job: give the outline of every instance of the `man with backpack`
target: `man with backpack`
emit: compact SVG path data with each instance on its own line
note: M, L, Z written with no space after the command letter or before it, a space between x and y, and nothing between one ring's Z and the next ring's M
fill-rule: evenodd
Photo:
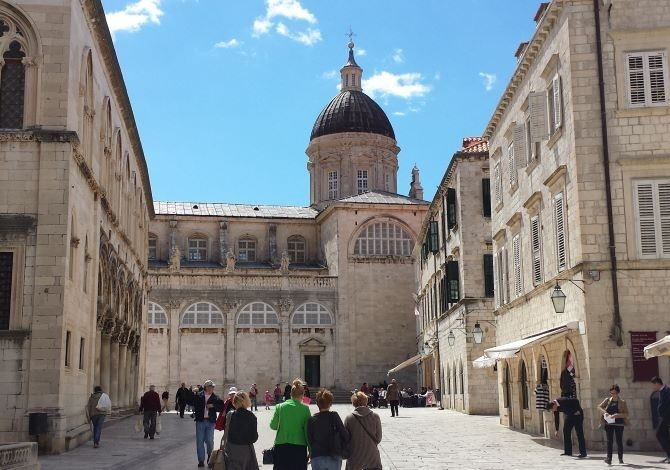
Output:
M105 418L111 411L112 405L109 396L103 392L101 386L95 386L94 391L89 398L86 407L86 412L87 422L92 423L93 431L93 447L98 449L102 430L102 429Z

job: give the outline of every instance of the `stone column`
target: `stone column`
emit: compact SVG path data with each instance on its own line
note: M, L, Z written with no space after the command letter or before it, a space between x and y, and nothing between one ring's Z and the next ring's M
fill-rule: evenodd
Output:
M110 358L111 346L111 335L113 324L107 321L104 326L103 330L101 333L100 364L100 384L104 392L110 394L110 370L111 362Z
M224 304L224 308L226 308L226 341L225 364L225 370L224 372L227 383L236 383L235 378L235 339L236 331L235 322L237 303L233 301Z
M118 379L118 402L119 406L126 407L128 406L127 395L126 371L127 349L127 333L124 332L119 343L119 356Z
M227 222L223 221L219 223L219 263L222 267L226 265L226 258L228 251L228 245L227 241L228 229Z
M94 385L100 385L101 381L101 353L102 337L101 324L100 328L96 328L95 346L94 353L94 363L93 367L94 377Z
M111 337L110 358L110 397L115 406L120 406L119 383L119 346L120 326L117 322Z
M269 257L272 264L276 264L279 262L279 258L277 246L277 235L276 237L277 229L277 224L269 224L268 240L269 242Z
M276 306L279 313L280 321L280 376L282 382L291 382L290 373L290 316L293 304L291 300L287 298L282 298L277 302Z
M168 386L172 389L176 384L180 384L181 366L180 341L181 331L179 327L180 323L180 318L181 302L177 300L171 300L163 303L168 310L168 328L166 333L168 337L168 355L164 367L168 367Z
M126 382L125 399L127 404L131 407L135 405L134 400L134 393L132 387L133 380L132 367L133 360L132 343L132 333L130 333L131 336L128 343L126 347L126 366L124 372L126 378Z

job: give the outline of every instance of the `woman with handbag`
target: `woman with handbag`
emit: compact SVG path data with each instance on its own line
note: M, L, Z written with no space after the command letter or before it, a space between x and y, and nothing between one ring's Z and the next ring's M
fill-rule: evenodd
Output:
M355 410L345 418L344 426L349 433L351 438L350 445L350 455L347 461L346 470L375 470L382 469L381 459L378 446L382 439L382 430L381 421L378 415L368 408L368 399L367 395L359 391L352 395L351 400Z
M613 441L616 436L619 463L623 465L623 433L628 415L628 408L626 402L619 396L620 392L620 388L616 383L610 387L610 397L605 399L598 407L599 411L602 413L601 422L606 432L607 440L607 455L605 462L611 466L613 449Z
M270 424L270 428L277 431L274 448L271 454L275 470L307 470L307 423L311 415L309 407L303 404L304 387L301 379L295 379L291 389L291 399L284 402L276 407Z
M234 410L227 413L226 424L224 435L225 442L224 443L226 462L226 470L259 470L259 468L254 447L254 443L258 440L257 423L257 418L249 409L251 406L251 401L249 395L245 392L237 392L233 400Z
M307 425L308 441L310 450L312 470L341 470L342 459L348 457L348 449L350 438L348 431L346 430L338 413L329 411L333 401L333 395L329 390L321 389L316 396L316 401L320 411L310 418Z

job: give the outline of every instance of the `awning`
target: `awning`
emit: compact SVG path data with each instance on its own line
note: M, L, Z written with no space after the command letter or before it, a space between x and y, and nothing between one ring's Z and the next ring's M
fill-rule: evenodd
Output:
M387 372L387 376L391 374L401 370L412 365L414 365L418 363L422 358L423 357L419 354L399 364Z
M647 345L644 349L644 355L646 359L659 356L670 356L670 335L669 335L651 344Z
M491 348L485 350L485 355L489 358L497 360L500 359L508 359L516 356L517 353L524 347L525 347L549 337L565 333L570 330L579 330L579 322L573 321L558 327L544 331L528 337L509 343Z
M487 368L494 367L497 361L496 360L485 355L484 355L473 361L472 362L473 367L478 368Z

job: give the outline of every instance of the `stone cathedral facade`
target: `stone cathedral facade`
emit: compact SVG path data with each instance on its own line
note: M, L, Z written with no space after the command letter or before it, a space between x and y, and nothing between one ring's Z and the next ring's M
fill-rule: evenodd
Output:
M304 378L311 387L325 386L348 391L364 382L382 382L387 371L416 351L416 318L414 314L414 270L412 252L428 203L424 201L417 170L413 174L409 197L397 194L398 148L392 126L381 107L361 91L362 69L356 64L351 42L348 61L341 70L341 92L321 111L314 125L307 150L310 191L310 207L178 202L154 202L155 214L149 229L149 287L146 384L174 391L182 381L193 386L211 378L218 384L247 388L255 382L263 391L297 376ZM401 378L412 385L417 378L409 370Z

